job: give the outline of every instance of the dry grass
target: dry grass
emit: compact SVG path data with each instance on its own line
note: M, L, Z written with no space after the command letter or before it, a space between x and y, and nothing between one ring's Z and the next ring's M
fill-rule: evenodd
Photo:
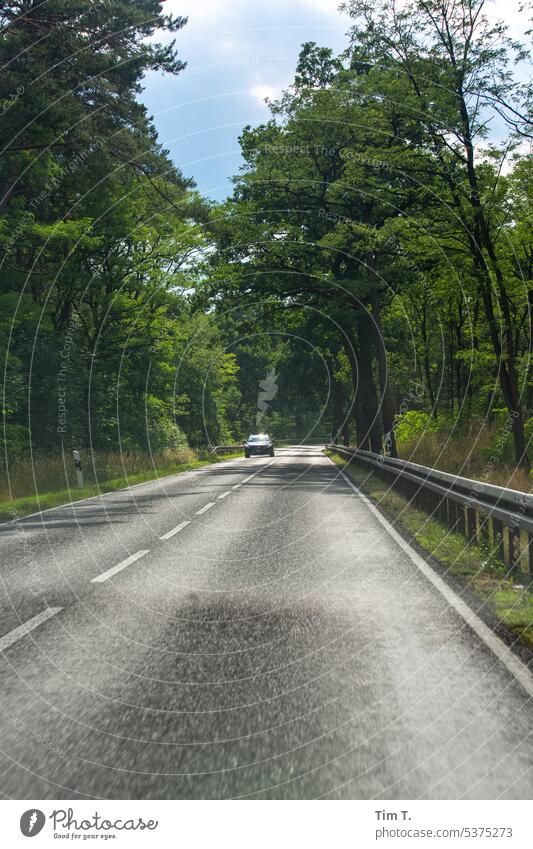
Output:
M15 461L9 467L0 469L0 502L43 493L76 488L76 478L72 454L30 458ZM154 471L169 470L200 459L200 454L187 447L174 449L168 449L157 454L106 452L82 452L82 464L84 484L88 486L95 485L112 479L127 478Z
M401 442L398 446L399 456L403 459L495 485L528 492L532 490L533 482L526 472L515 467L509 457L509 446L502 437L502 427L496 422L489 425L475 420L468 427L454 432L439 429L435 432L428 432L418 438Z
M84 488L78 490L72 458L51 457L19 462L10 469L9 479L4 475L0 480L0 521L12 521L30 513L67 504L73 501L88 498L136 484L175 474L204 465L239 456L239 451L216 455L208 451L194 451L188 448L167 450L153 455L137 453L123 454L108 452L82 458L84 473Z

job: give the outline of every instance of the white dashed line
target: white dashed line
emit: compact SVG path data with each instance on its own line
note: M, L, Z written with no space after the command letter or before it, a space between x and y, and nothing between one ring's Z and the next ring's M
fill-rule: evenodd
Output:
M61 606L47 609L16 628L4 636L0 638L0 651L4 651L9 646L18 640L25 636L61 611Z
M150 550L140 550L115 566L91 580L92 583L100 583L105 581L147 554Z
M214 506L214 502L210 502L200 509L201 510L196 511L196 515L200 515L204 513L208 510L213 506Z
M268 468L275 463L278 458L276 458L265 466L261 466L257 471L251 474L239 483L234 485L231 489L235 490L241 487L241 485L246 483L256 476Z
M231 493L231 490L228 490L217 496L218 499L222 499L224 498Z
M162 540L167 540L169 539L179 532L188 525L191 524L189 520L184 521L163 535L158 538Z

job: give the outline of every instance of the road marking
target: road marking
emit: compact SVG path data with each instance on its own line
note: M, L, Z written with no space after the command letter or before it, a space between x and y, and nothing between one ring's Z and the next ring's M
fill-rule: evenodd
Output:
M214 506L214 502L210 502L196 512L196 515L200 515L204 513L208 510L213 506Z
M150 551L148 550L140 550L115 566L91 580L92 583L100 583L105 581L144 556Z
M276 458L266 465L261 467L255 472L251 474L240 482L240 483L233 486L232 489L237 489L243 484L249 481L256 476L272 465L279 459L279 454Z
M156 485L166 482L175 477L180 479L180 481L188 479L202 473L208 473L213 471L213 465L208 464L205 468L203 467L197 470L189 470L162 476L146 481L137 484L133 484L119 489L80 499L68 501L55 507L47 508L22 516L16 520L10 520L11 525L15 521L19 524L35 517L40 517L44 514L68 508L72 506L95 500L105 500L109 497L145 486ZM236 457L221 461L215 465L219 467L233 464L241 460L242 456ZM1 524L9 524L7 522Z
M61 606L47 609L16 628L4 636L0 638L0 651L4 651L9 646L18 640L25 636L61 611Z
M327 459L334 465L346 482L368 507L373 514L414 564L455 610L522 686L531 698L533 696L533 677L526 666L522 663L512 651L474 612L407 542L392 526L377 507L369 499L329 457Z
M218 499L222 499L224 498L231 493L231 490L228 490L217 496Z
M191 524L189 520L184 521L163 535L158 538L162 540L167 540L169 539L179 532L189 524Z
M258 470L252 474L242 482L245 482L259 474L263 471L268 468L272 465L279 459L279 455L275 458L264 466L260 466Z

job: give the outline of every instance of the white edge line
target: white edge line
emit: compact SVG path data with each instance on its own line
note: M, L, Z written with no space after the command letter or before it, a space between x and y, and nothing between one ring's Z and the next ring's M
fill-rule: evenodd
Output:
M393 527L381 512L335 463L331 458L327 457L347 483L358 495L390 535L415 565L485 644L522 686L531 698L533 695L533 677L526 666L521 662L511 650L451 588Z
M147 554L150 550L141 550L122 561L113 567L101 574L91 580L91 583L100 583L105 581L136 561Z
M213 507L215 502L209 502L209 503L197 511L196 511L195 515L200 515L204 513L212 507Z
M18 640L25 636L61 611L62 607L52 607L40 613L11 631L7 634L0 638L0 651L4 651L9 646Z
M231 490L228 490L217 496L217 499L222 499L229 495L231 492Z
M163 535L158 538L161 540L167 540L169 539L179 532L184 528L190 524L190 520L186 520L188 521L184 521Z

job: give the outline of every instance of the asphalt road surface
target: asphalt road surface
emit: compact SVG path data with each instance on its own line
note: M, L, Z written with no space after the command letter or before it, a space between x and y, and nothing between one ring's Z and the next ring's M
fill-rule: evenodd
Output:
M522 682L462 616L318 448L280 450L274 459L234 460L0 526L2 591L0 605L1 733L0 791L10 798L462 798L531 798L532 747L526 668Z

